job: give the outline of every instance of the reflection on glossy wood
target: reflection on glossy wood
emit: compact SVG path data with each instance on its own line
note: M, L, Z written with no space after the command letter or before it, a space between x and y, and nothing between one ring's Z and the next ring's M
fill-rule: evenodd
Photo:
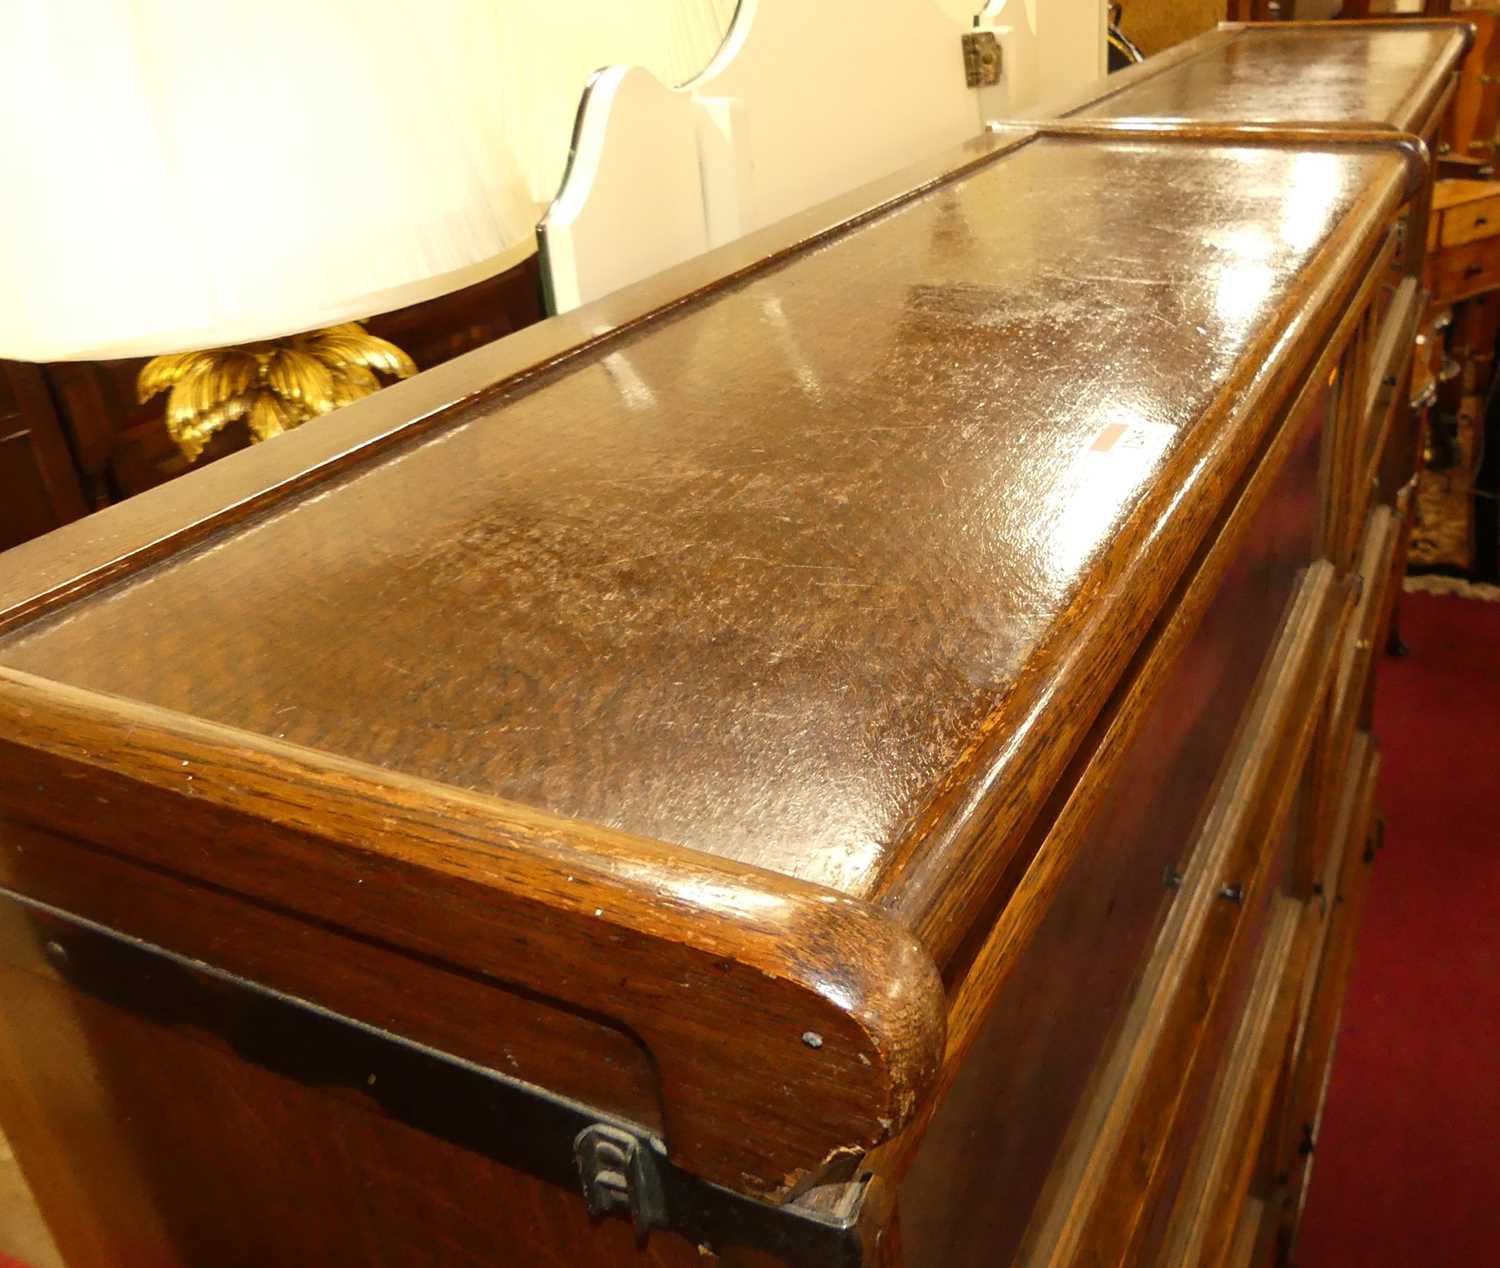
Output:
M189 464L167 434L160 401L144 406L137 399L136 378L146 358L103 361L61 362L46 365L0 362L5 379L28 386L19 396L17 421L37 439L40 463L11 469L0 465L0 549L8 548L74 519L175 478L244 447L249 439L243 424L233 424L213 438L197 465ZM367 328L406 350L423 370L538 321L542 317L538 268L534 254L503 273L440 298L368 318ZM0 384L0 427L7 409L5 388ZM32 509L41 498L50 506L45 515ZM10 443L0 440L0 464Z
M1369 257L1372 230L1399 200L1403 161L1376 145L1334 154L1315 189L1301 191L1296 153L1043 139L796 264L731 290L687 321L661 323L506 401L501 425L488 408L340 484L336 497L301 500L254 527L5 641L5 664L756 864L886 903L943 959L993 887L1023 829L1121 670L1315 344L1341 312L1333 301ZM1115 421L1141 426L1157 459L1095 458L1094 436ZM1115 348L1115 374L1080 381L1058 344ZM1092 243L1130 233L1137 255L1125 278L1091 266ZM175 616L146 649L124 633L168 608ZM1061 200L1110 181L1108 203ZM1243 165L1243 184L1223 184L1224 163ZM465 612L465 620L433 624L431 612ZM1296 232L1279 229L1297 197ZM1065 392L1067 411L1042 407Z
M1437 113L1438 103L1472 34L1460 20L1369 22L1226 24L1172 52L1173 64L1159 72L1148 61L1136 79L1072 112L1081 117L1189 119L1202 122L1318 123L1336 127L1379 125L1421 136Z

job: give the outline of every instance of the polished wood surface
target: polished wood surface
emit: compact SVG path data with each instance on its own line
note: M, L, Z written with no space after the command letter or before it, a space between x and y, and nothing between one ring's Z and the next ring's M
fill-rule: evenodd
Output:
M1467 27L1458 21L1227 24L1170 53L1171 65L1157 68L1148 60L1131 83L1071 113L1084 117L1155 118L1268 123L1314 122L1341 127L1377 124L1418 135L1424 132L1471 36Z
M1500 39L1496 39L1499 12L1485 0L1460 0L1450 5L1447 0L1432 0L1427 9L1439 4L1445 13L1470 25L1474 32L1473 42L1462 69L1455 102L1443 132L1446 146L1445 162L1452 163L1460 172L1489 164L1495 155L1496 124L1500 117ZM1345 0L1342 17L1420 20L1425 6L1406 0Z
M1404 162L1382 146L1326 147L1328 165L1309 177L1298 153L1132 141L1112 145L1043 138L812 255L723 294L688 318L659 324L341 481L334 496L304 497L246 529L11 635L0 649L6 665L701 850L883 901L942 952L988 894L1014 843L990 826L997 813L1024 821L1091 719L1068 705L1106 692L1252 451L1274 401L1295 379L1303 335L1338 312L1331 301L1404 188ZM1088 265L1089 243L1129 233L1136 253L1103 274ZM1065 347L1113 348L1112 372L1080 380ZM1136 426L1146 457L1096 449L1108 429ZM1072 215L1066 195L1111 181L1107 204L1082 194ZM1046 726L1026 725L1043 699L1056 711ZM1242 184L1225 184L1222 169L1244 156ZM1149 532L1164 548L1149 559L1138 547ZM150 644L124 637L146 621Z
M973 993L991 970L986 956L966 976L949 1040L956 1082L936 1114L904 1187L908 1237L932 1262L979 1265L1015 1249L1045 1175L1036 1161L1054 1154L1113 1027L1128 1005L1157 928L1178 896L1202 817L1256 683L1251 667L1265 664L1301 574L1320 553L1320 480L1331 393L1321 379L1272 442L1209 553L1197 567L1168 630L1160 631L1095 748L1086 772L999 922L1011 926L1023 911L1039 912L1040 923L1006 971L1023 989L1002 990L969 1044ZM992 1137L985 1169L969 1171L963 1165L976 1130ZM1049 894L1040 863L1072 855L1077 861ZM1075 830L1090 785L1101 790L1085 826ZM1004 1204L984 1200L996 1185L1012 1196Z
M1285 1191L1276 1213L1282 1263L1286 1262L1304 1208L1336 1038L1339 1016L1348 982L1358 926L1381 831L1375 801L1380 756L1369 734L1361 731L1353 743L1342 782L1342 797L1315 909L1319 924L1311 954L1313 963L1298 1019L1286 1099L1270 1136L1271 1170Z
M451 422L454 407L493 399L573 360L593 354L600 345L736 279L752 276L960 175L1026 138L987 135L726 245L573 312L541 322L382 390L370 405L360 401L266 445L241 450L158 493L104 511L13 556L0 574L0 631L87 594L147 565L194 545L433 428Z
M1216 1049L1227 1042L1244 994L1261 932L1285 883L1295 829L1289 829L1297 780L1309 749L1320 700L1352 596L1325 562L1310 572L1286 618L1279 646L1265 668L1256 701L1183 878L1183 900L1173 903L1109 1060L1100 1066L1028 1236L1021 1261L1031 1265L1104 1262L1153 1262L1149 1249L1162 1195L1185 1160L1197 1117L1204 1114ZM1239 896L1225 897L1227 883Z

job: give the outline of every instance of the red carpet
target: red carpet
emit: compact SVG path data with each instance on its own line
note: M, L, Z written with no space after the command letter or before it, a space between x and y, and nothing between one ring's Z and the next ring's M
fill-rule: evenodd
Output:
M1412 593L1403 599L1401 625L1411 655L1383 661L1376 727L1384 756L1380 801L1387 815L1386 849L1376 864L1349 989L1304 1223L1294 1259L1298 1268L1473 1268L1500 1264L1500 825L1500 603Z

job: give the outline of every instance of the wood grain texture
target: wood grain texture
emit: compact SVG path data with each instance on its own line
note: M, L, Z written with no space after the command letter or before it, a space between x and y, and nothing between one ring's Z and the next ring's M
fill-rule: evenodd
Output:
M573 358L586 356L650 318L698 300L734 280L774 267L792 255L902 204L1021 143L1027 138L985 136L802 213L564 316L540 322L337 411L314 428L300 428L269 445L239 451L188 480L104 510L37 543L19 546L0 575L0 631L88 594L235 525L453 419L452 408L494 398Z
M1215 1088L1213 1105L1176 1198L1165 1243L1165 1262L1186 1265L1217 1265L1232 1257L1232 1247L1261 1149L1287 1041L1295 1021L1299 993L1314 928L1304 904L1284 894L1277 896L1248 1001Z
M1304 1207L1341 1012L1379 830L1375 798L1380 756L1368 733L1360 733L1352 747L1339 816L1334 827L1336 847L1329 852L1330 872L1337 882L1324 888L1328 906L1327 924L1318 951L1315 972L1299 1023L1290 1093L1277 1132L1276 1166L1288 1177L1288 1195L1280 1210L1278 1237L1283 1263L1288 1257Z
M1473 46L1462 68L1450 129L1450 143L1453 154L1492 161L1496 153L1497 125L1500 121L1500 79L1500 14L1494 9L1465 6L1456 15L1472 25L1475 33Z
M44 384L36 367L0 362L0 551L77 519L87 510L67 442Z
M154 945L173 947L178 954L365 1022L415 1042L586 1103L662 1138L665 1130L657 1068L649 1050L638 1036L600 1012L582 1012L400 949L353 936L283 909L184 879L165 870L148 869L82 842L11 819L0 828L0 885Z
M1308 813L1314 826L1307 839L1309 849L1296 865L1298 893L1308 893L1324 867L1325 850L1340 837L1333 827L1349 784L1347 763L1359 727L1367 721L1365 714L1370 697L1369 682L1376 659L1384 647L1384 632L1399 579L1395 565L1403 534L1403 521L1387 508L1378 506L1368 519L1355 570L1361 582L1360 597L1335 666L1328 715L1323 719L1310 761L1312 783Z
M941 963L956 946L1152 619L1361 280L1404 184L1404 160L1380 146L1329 146L1315 206L1298 201L1295 233L1256 237L1253 260L1224 245L1236 225L1287 224L1303 155L1238 144L1040 139L672 320L662 320L493 404L463 412L441 432L227 537L6 639L0 661L26 670L772 869L875 900L912 927ZM1095 462L1095 436L1125 418L1165 439L1156 463ZM1079 381L1069 348L1112 348L1113 373ZM1095 245L1125 235L1135 246L1127 274L1097 269ZM1108 179L1115 193L1105 204L1076 194Z
M1360 472L1368 481L1377 472L1390 445L1398 444L1408 452L1411 447L1405 433L1410 431L1412 422L1410 407L1410 369L1418 328L1427 299L1416 277L1406 277L1400 282L1390 300L1372 348L1365 397L1367 414L1356 456ZM1396 484L1405 484L1416 471L1412 465Z
M943 1200L978 1207L998 1184L1021 1213L1051 1171L1027 1253L1038 1263L1155 1261L1201 1125L1264 1117L1263 1082L1240 1083L1227 1116L1209 1095L1241 1018L1268 1019L1252 972L1317 797L1305 760L1338 682L1335 659L1360 574L1357 486L1394 426L1371 412L1415 296L1429 153L1463 28L1380 24L1299 31L1295 93L1263 55L1280 33L1227 30L1110 81L1098 117L1023 123L658 279L407 383L334 419L19 551L0 575L0 883L315 1003L586 1102L660 1137L679 1165L740 1191L841 1210L868 1170L879 1263L980 1263L1015 1248L1017 1226L938 1248L916 1186L924 1130L930 1175L969 1166ZM149 1107L180 1083L255 1142L283 1135L313 1216L291 1261L330 1262L338 1209L358 1210L355 1254L420 1263L422 1226L438 1225L437 1262L493 1260L495 1222L536 1262L688 1263L697 1251L667 1238L638 1250L622 1221L587 1224L578 1200L451 1156L435 1138L409 1146L420 1176L399 1172L400 1135L236 1064L222 1049L89 998L56 1082L13 1074L37 1059L27 1028L0 1037L0 1115L46 1130L38 1105L82 1096L90 1173L140 1163L118 1206L166 1254L211 1263L215 1236L288 1258L247 1212L282 1200L272 1179L197 1176L206 1140L179 1106L146 1125L112 1125L110 1106ZM1227 1251L1242 1179L1220 1156L1200 1189L1226 1199L1202 1244ZM54 1020L75 1001L32 964L0 991ZM80 1201L55 1147L32 1135L54 1211ZM1171 117L1175 91L1213 64L1223 93ZM1417 252L1394 264L1392 223L1405 204ZM1119 106L1134 94L1168 103L1146 120ZM159 1042L162 1071L134 1069Z
M940 1056L944 1024L942 995L934 968L911 936L863 905L819 888L382 771L158 710L0 670L0 813L199 883L222 888L589 1014L601 1010L640 1037L656 1061L667 1111L665 1138L671 1157L703 1175L753 1192L784 1197L840 1158L865 1151L909 1120Z
M1463 63L1451 116L1444 129L1444 138L1453 155L1465 162L1488 162L1494 157L1497 119L1500 115L1500 91L1493 77L1500 71L1500 41L1496 40L1497 13L1493 6L1482 3L1460 3L1452 6L1451 17L1466 23L1473 30L1473 41ZM1390 20L1421 20L1420 14L1401 13L1398 0L1352 0L1344 8L1366 10Z

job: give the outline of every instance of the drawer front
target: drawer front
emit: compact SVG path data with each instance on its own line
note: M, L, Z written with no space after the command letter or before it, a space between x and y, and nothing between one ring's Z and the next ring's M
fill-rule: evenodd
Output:
M1255 694L1256 668L1268 661L1305 569L1318 552L1323 414L1317 410L1298 422L1292 446L1197 627L1177 657L1115 772L1080 845L1079 863L1070 869L990 1014L951 1091L936 1112L902 1189L902 1234L911 1262L985 1266L1010 1258L1112 1030L1127 1008L1156 931L1183 891L1165 882L1181 870L1234 743L1237 726Z
M1443 247L1455 246L1495 236L1500 233L1500 195L1452 207L1443 212L1439 239Z
M1468 297L1500 285L1500 244L1489 240L1482 240L1441 252L1434 257L1433 266L1434 273L1433 302L1451 302Z
M1151 1263L1197 1124L1204 1118L1213 1077L1250 990L1256 958L1285 883L1287 859L1297 832L1296 796L1338 642L1352 603L1352 590L1323 562L1309 571L1243 719L1236 744L1183 870L1182 888L1162 922L1138 987L1088 1088L1027 1234L1020 1261L1035 1268L1099 1262Z

